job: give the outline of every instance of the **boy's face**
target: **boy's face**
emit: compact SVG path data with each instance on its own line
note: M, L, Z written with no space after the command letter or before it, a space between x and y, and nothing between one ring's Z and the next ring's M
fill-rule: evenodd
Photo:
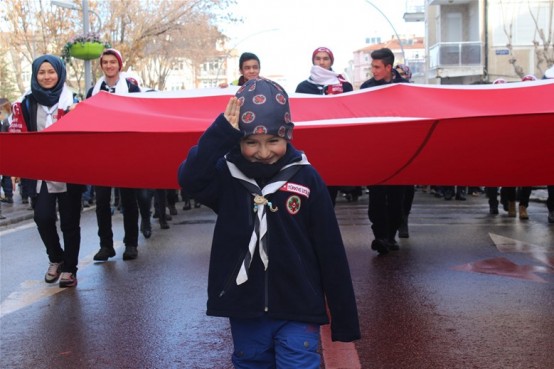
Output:
M251 162L256 162L266 164L273 164L285 155L287 147L287 141L283 138L274 135L262 134L258 134L254 135L251 135L244 138L240 141L241 152L244 157Z
M384 80L388 83L392 78L392 65L385 65L383 61L382 60L374 59L376 60L372 60L371 67L371 71L375 80L380 81L380 80Z
M244 62L240 71L246 80L249 80L258 78L260 73L260 67L258 61L254 59L252 59Z
M313 59L313 64L321 67L325 69L330 70L332 65L331 59L328 53L324 52L317 52Z
M106 77L111 78L116 77L119 73L119 66L118 59L113 55L107 54L102 57L101 66L101 68L103 72Z

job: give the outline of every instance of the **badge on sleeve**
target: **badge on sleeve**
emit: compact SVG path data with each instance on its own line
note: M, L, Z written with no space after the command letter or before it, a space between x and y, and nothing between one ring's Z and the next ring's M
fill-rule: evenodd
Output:
M301 205L301 200L299 196L295 195L291 195L287 200L286 205L287 210L291 215L295 215L299 212Z

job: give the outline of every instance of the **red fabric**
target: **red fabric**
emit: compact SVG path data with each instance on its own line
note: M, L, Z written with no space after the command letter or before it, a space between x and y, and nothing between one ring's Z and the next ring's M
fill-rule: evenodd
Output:
M554 94L554 84L551 80L530 83L515 83L502 85L439 87L399 84L331 96L291 94L292 119L296 124L292 143L304 152L329 185L421 184L496 186L526 186L554 184L554 105L551 98ZM163 93L134 94L123 96L101 93L79 104L75 109L49 128L39 133L0 133L0 173L14 176L79 183L144 188L177 188L177 168L203 132L224 109L231 93L227 95L171 97Z

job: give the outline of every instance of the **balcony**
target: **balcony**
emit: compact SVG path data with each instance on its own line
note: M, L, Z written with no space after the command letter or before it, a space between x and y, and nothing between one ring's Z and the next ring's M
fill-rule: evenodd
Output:
M405 11L403 15L404 22L423 22L425 19L425 6L421 0L407 0L405 6Z
M481 54L482 47L482 43L478 41L474 42L444 42L433 45L429 50L429 59L430 69L450 67L482 66Z

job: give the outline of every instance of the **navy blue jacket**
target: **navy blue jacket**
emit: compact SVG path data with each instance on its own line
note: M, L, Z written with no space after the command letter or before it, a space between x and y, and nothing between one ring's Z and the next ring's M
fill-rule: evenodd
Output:
M329 322L326 310L326 301L332 317L332 339L347 342L360 338L357 310L347 258L331 201L325 184L312 165L305 165L287 182L296 185L297 192L282 189L266 197L279 209L275 212L267 211L268 227L267 239L269 264L265 272L257 248L250 268L248 281L240 285L235 284L238 271L247 251L254 224L253 197L239 181L232 177L223 156L240 143L242 135L221 114L200 138L198 145L191 149L186 160L180 166L178 176L180 185L194 198L212 209L218 214L213 237L209 269L207 314L213 316L247 318L259 317L265 313L270 318L322 324ZM287 150L296 150L290 144Z

